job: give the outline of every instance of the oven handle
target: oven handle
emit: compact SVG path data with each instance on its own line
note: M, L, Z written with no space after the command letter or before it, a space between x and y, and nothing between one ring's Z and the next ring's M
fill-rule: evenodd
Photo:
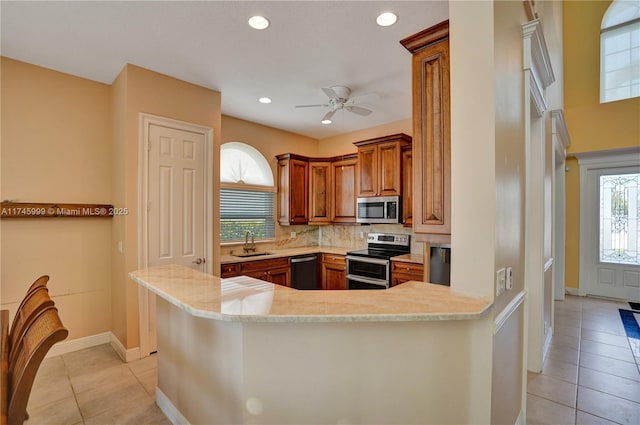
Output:
M389 260L364 257L354 256L346 256L346 259L349 260L375 264L386 265L388 266L389 262Z
M383 280L367 278L365 277L353 275L348 275L346 276L347 280L351 280L359 282L366 283L383 287L388 288L388 282Z

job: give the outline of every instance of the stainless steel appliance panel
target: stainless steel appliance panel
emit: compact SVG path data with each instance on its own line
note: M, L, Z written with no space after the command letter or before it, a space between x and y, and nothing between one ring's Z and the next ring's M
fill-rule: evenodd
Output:
M290 261L291 271L291 287L295 289L304 290L311 290L320 289L318 286L318 267L317 269L318 258L316 254L302 256L292 257Z

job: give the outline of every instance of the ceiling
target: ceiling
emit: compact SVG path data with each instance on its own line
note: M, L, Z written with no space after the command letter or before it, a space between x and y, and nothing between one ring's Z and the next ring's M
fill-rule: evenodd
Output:
M0 5L1 51L3 56L108 84L112 83L125 64L129 63L221 92L223 114L319 139L411 117L411 55L399 44L399 40L446 19L448 15L448 1L143 1L2 1ZM319 124L327 108L294 108L300 104L325 104L328 99L320 88L343 84L351 88L353 97L376 92L380 99L362 105L374 110L368 117L338 110L331 125ZM381 27L375 24L376 15L384 11L394 11L399 21L391 27ZM248 18L257 14L268 17L272 25L264 31L254 30L247 25ZM272 97L273 103L266 105L256 101L261 96Z

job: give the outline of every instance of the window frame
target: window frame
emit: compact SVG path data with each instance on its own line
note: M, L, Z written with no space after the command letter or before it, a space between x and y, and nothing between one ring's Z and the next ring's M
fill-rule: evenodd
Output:
M269 193L273 193L272 201L273 219L273 236L264 238L256 238L255 243L274 242L276 239L276 226L277 222L276 217L276 194L277 190L275 184L270 186L266 185L249 184L242 182L237 183L220 181L220 197L223 189L236 191L240 192L245 191L251 191ZM243 150L246 154L248 149L253 151L250 156L255 159L255 153L259 154L267 167L261 167L265 173L268 168L270 175L271 181L275 182L272 170L268 162L262 153L251 145L241 142L228 142L233 144L233 148ZM222 238L222 234L220 232L220 245L227 246L238 245L244 243L244 239L227 240ZM221 145L221 150L227 144L227 143ZM219 208L222 207L220 202ZM244 150L245 146L247 150Z
M599 100L601 104L640 97L640 63L638 66L637 74L634 74L635 67L633 67L634 50L638 48L640 53L640 45L634 47L632 33L635 31L640 31L640 16L636 16L637 12L633 14L625 21L616 21L609 23L606 21L611 21L609 14L617 9L627 6L614 0L608 8L603 16L600 33L600 87ZM606 58L618 53L625 53L625 59L628 58L630 65L616 70L607 72L605 68L607 64ZM613 35L616 36L626 35L629 39L629 47L621 49L612 53L611 51L606 49L606 40ZM619 71L624 71L628 69L630 74L629 79L624 81L629 84L619 86L611 87L607 85L607 81L612 72ZM621 96L617 95L609 98L607 92L616 89L628 89L628 93Z

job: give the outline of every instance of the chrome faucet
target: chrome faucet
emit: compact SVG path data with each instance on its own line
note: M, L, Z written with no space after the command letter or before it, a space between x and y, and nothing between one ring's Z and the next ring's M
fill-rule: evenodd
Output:
M251 251L255 252L256 250L254 235L252 231L247 230L245 233L245 241L243 249L245 253L247 253ZM251 237L251 241L249 244L249 235Z

